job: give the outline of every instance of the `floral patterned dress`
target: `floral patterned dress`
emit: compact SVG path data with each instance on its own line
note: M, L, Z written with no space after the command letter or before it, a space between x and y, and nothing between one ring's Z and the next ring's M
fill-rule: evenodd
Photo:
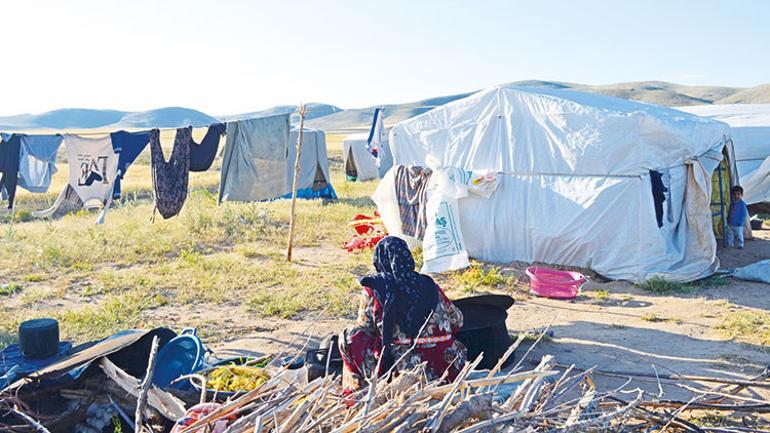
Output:
M448 380L453 381L466 362L466 348L453 336L461 329L463 322L462 314L445 295L439 286L435 286L439 294L439 300L413 351L408 354L394 369L399 370L410 369L424 362L426 363L426 373L429 380L436 380L446 373ZM341 352L344 364L343 373L343 386L352 390L360 388L365 383L364 379L373 376L382 348L382 308L369 287L364 286L356 325L343 331L339 339ZM397 362L414 344L396 325L393 340L393 357Z

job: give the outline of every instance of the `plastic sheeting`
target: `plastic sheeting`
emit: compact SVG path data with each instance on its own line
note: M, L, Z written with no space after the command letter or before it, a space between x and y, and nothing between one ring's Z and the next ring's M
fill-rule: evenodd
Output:
M395 164L425 165L428 159L436 159L441 166L500 173L500 185L488 200L473 193L458 201L463 236L469 256L498 263L514 261L537 262L590 268L607 277L638 282L656 275L674 281L690 281L710 275L719 266L709 207L712 171L722 158L721 151L730 131L726 124L661 107L604 96L556 90L500 86L485 90L395 125L390 133L390 145ZM668 171L671 203L666 205L661 229L657 226L649 170ZM375 199L385 224L391 234L400 231L390 217L392 204Z
M763 282L770 284L770 260L764 260L743 267L737 268L731 276L742 280Z
M745 189L744 201L749 204L764 202L770 202L770 104L729 104L727 105L712 105L681 107L679 109L686 112L722 121L731 126L731 135L734 145L738 172L740 183Z
M303 142L300 157L300 170L298 182L298 191L304 191L301 198L316 198L321 197L334 198L336 195L331 185L327 153L325 133L318 129L303 128ZM288 197L291 197L291 189L293 185L294 168L296 155L296 146L300 129L292 127L289 138L288 151L288 156L286 160L286 174ZM312 193L321 192L320 196Z
M357 180L362 181L377 179L380 177L376 158L371 154L367 148L367 144L368 134L350 134L343 141L344 161L344 165L347 175L352 176L351 168L353 167Z
M288 188L286 163L288 154L289 128L289 114L231 122L227 123L225 150L222 164L219 201L257 201L275 198L288 193Z
M367 147L371 153L371 149L377 149L377 155L376 159L379 175L380 179L386 174L393 165L393 161L389 146L387 135L385 132L383 109L377 108L374 114L373 121L367 141Z

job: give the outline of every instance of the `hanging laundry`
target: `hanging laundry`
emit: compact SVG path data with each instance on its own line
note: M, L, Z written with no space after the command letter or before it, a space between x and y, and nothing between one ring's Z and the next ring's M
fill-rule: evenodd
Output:
M188 193L188 186L190 162L190 149L192 138L192 127L177 128L173 149L170 158L166 162L160 142L160 133L158 129L154 129L149 132L149 137L152 161L152 175L155 198L155 207L165 220L176 215L181 211Z
M113 198L119 198L121 194L121 182L128 168L136 159L146 147L149 142L149 131L129 132L121 130L110 134L114 151L119 154L118 166L113 193Z
M58 152L63 140L62 135L22 135L21 141L18 185L34 193L43 193L47 191L51 183L51 177L57 170L55 163Z
M432 174L432 170L428 168L419 166L398 166L395 177L395 189L399 207L399 211L402 225L402 232L407 235L422 240L427 226L426 207L427 201L426 194L427 188Z
M376 160L380 178L384 177L385 173L393 166L393 157L389 145L387 133L385 132L383 108L376 108L367 141L367 148Z
M198 145L194 140L190 140L190 171L195 172L200 172L207 171L211 166L217 153L221 136L226 132L226 126L224 123L210 125L207 132L202 140Z
M226 138L221 176L219 201L256 201L276 198L288 193L286 163L288 151L289 127L289 114L273 116L227 123Z
M42 211L32 212L35 217L49 217L66 201L78 208L103 208L97 223L103 222L112 200L112 192L117 170L119 155L113 150L112 141L109 136L99 137L83 137L75 135L65 135L64 140L68 158L69 172L68 183L50 208Z
M3 133L0 137L0 192L3 198L8 200L8 209L12 209L14 203L16 188L18 181L18 175L20 160L21 134L7 134Z

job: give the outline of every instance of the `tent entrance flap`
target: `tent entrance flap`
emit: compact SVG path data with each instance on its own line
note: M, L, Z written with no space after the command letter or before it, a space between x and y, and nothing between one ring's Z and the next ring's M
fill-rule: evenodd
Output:
M722 240L722 245L726 246L727 219L726 218L730 187L729 176L729 172L727 169L727 163L724 158L717 167L712 176L712 194L710 206L711 206L714 233L717 238Z
M320 165L316 163L316 168L315 175L312 188L313 191L318 191L328 187L329 183Z
M354 158L353 155L353 148L349 148L347 157L345 163L345 172L347 177L354 178L358 176Z

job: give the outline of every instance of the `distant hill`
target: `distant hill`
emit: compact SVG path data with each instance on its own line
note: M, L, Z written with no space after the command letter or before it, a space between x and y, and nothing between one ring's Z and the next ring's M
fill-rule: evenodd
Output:
M112 127L127 128L149 128L153 127L164 128L169 128L186 126L190 125L195 126L207 125L218 122L216 118L196 110L179 107L168 107L148 111L128 113L117 122L108 126Z
M0 117L0 129L5 130L62 129L80 129L103 128L117 129L126 128L160 128L203 125L217 122L216 118L196 110L179 107L167 107L153 110L138 112L130 112L111 110L77 109L63 109L51 111L35 115L28 114Z
M770 84L763 85L741 90L719 101L720 104L763 104L770 103Z
M745 89L719 86L690 86L658 81L634 82L603 85L592 85L552 81L528 80L509 83L511 85L571 90L592 93L596 93L671 107L722 103L770 103L770 84ZM369 128L375 107L369 107L358 109L351 109L314 119L308 122L309 126L335 132L351 132L365 130ZM468 96L471 92L461 94L438 97L402 104L385 105L385 124L389 127L400 121L423 113L443 104Z
M291 121L294 123L299 122L299 106L295 105L282 105L259 111L225 116L219 116L220 120L227 121L263 117L282 114L291 114ZM306 103L306 121L312 119L329 115L343 111L342 109L336 106L322 103Z
M73 109L62 109L35 115L28 114L0 117L0 130L49 129L129 128L174 127L197 125L282 114L291 114L292 123L298 122L297 105L282 105L263 110L233 115L214 117L196 110L179 107L170 107L140 112L130 112L111 110ZM659 81L630 82L605 85L593 85L553 81L528 80L508 83L514 85L562 89L601 94L672 107L715 104L747 104L770 103L770 84L747 88L716 86L689 86ZM366 131L370 126L375 106L355 109L342 109L336 106L322 103L307 103L307 126L331 132L347 132ZM409 103L385 105L385 122L387 127L473 93L473 92L434 97Z
M368 129L371 125L375 107L368 107L360 109L348 109L329 115L313 119L306 123L310 127L335 132L349 132ZM418 115L455 100L469 96L471 92L453 95L437 97L409 103L384 105L385 122L388 127L396 123Z
M25 114L13 116L0 117L0 128L8 130L25 129L57 129L80 128L96 128L116 123L128 113L122 111L110 110L78 109L60 109L35 115L31 114Z

